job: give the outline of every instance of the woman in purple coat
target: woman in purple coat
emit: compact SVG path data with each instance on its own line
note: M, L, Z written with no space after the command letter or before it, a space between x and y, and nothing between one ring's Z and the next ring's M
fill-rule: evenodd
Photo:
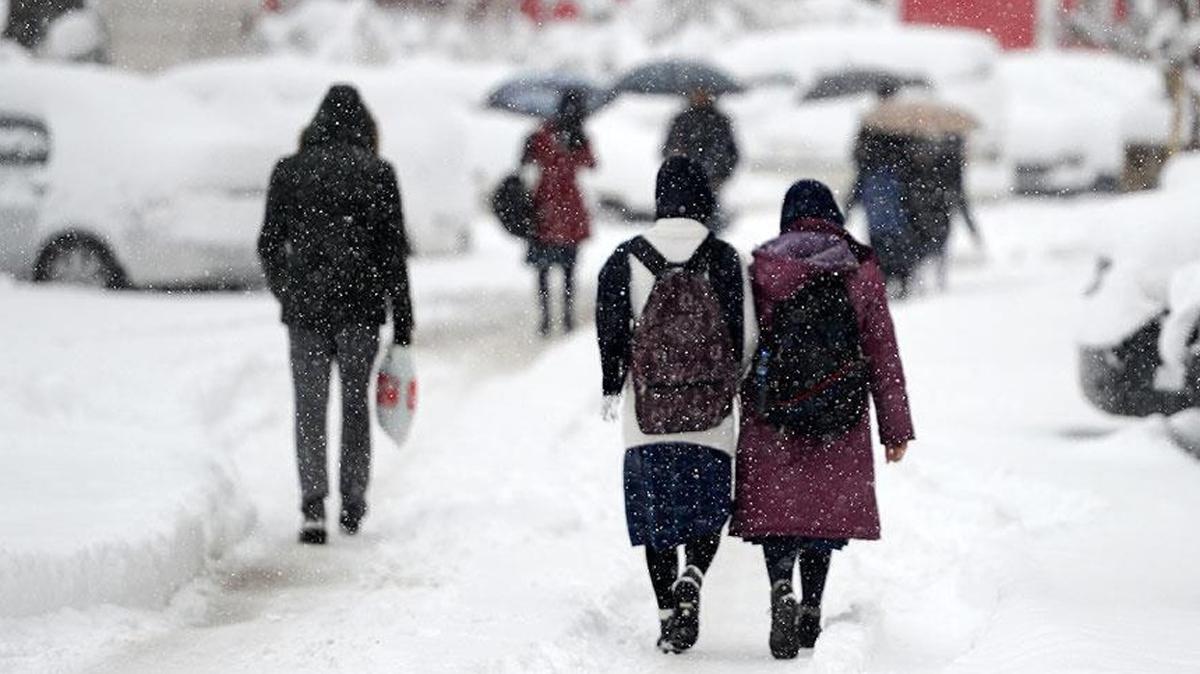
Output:
M881 535L876 501L870 420L864 404L861 419L848 430L831 437L813 437L771 424L758 414L750 387L743 391L741 431L736 457L736 503L730 533L763 546L772 588L771 652L778 658L794 658L800 648L812 648L820 632L820 606L832 553L852 539L875 540ZM847 294L855 316L868 385L888 462L899 462L914 436L904 377L887 300L885 281L873 249L856 241L843 227L844 218L828 188L817 181L800 181L789 190L782 210L781 235L756 249L750 272L760 331L769 335L774 309L814 279L832 274L845 280ZM793 592L793 570L798 562L802 589L800 602Z

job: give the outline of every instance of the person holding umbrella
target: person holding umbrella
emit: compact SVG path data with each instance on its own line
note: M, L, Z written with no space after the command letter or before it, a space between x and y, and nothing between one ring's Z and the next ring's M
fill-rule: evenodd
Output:
M971 115L950 105L919 98L901 97L896 86L890 83L880 86L880 105L864 119L855 152L858 173L846 207L847 215L860 203L866 213L872 245L877 252L882 270L894 287L894 295L901 299L910 293L914 273L922 261L930 257L938 257L944 277L944 254L952 213L961 211L978 244L982 245L962 189L963 138L978 125Z
M689 98L689 105L674 118L669 129L662 153L664 159L677 155L687 157L695 161L703 167L710 181L710 186L717 203L709 225L712 230L718 232L724 228L724 218L720 206L720 192L735 170L739 161L739 151L730 118L717 107L715 96L701 85L692 91Z
M568 88L562 93L556 114L542 125L527 139L521 161L522 166L536 167L539 173L533 196L536 217L534 229L529 245L526 261L537 270L539 300L541 313L539 335L549 337L551 330L550 270L556 266L563 272L563 328L569 332L574 328L574 275L578 246L590 236L590 217L576 176L581 169L596 167L596 161L583 126L589 109L586 92L577 88Z

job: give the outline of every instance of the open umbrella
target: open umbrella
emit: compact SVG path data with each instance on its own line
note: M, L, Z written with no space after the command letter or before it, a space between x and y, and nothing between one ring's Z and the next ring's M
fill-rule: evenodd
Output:
M584 78L566 73L529 74L506 82L493 91L488 97L486 103L487 107L540 118L549 118L555 115L563 92L572 88L584 90L587 96L589 111L593 112L610 102L614 96L613 92L599 88Z
M641 94L686 96L697 90L702 89L713 95L735 94L743 91L744 87L730 76L709 65L698 62L672 59L647 63L630 71L620 78L613 88L615 92Z
M886 86L896 90L910 86L930 87L930 83L924 78L896 73L881 69L872 69L852 68L823 75L814 86L804 94L803 99L807 101L829 99L868 93L875 93Z
M883 103L863 119L863 126L868 130L880 133L930 139L937 139L955 135L965 135L978 127L978 122L970 113L949 105L928 101L892 100Z

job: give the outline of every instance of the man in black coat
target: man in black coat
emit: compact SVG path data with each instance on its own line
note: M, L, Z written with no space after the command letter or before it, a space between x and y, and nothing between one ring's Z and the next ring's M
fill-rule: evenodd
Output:
M355 534L366 511L365 495L370 473L369 380L378 349L379 326L385 322L390 304L396 344L410 344L413 324L406 258L409 253L397 180L392 165L378 157L376 125L355 88L339 84L330 89L310 125L303 131L299 153L280 160L272 175L258 250L269 287L282 306L282 321L288 326L295 397L295 430L304 522L299 539L306 543L325 543L324 500L327 495L326 420L330 371L334 360L339 364L343 417L340 472L341 509L340 524L345 533Z
M701 165L708 176L713 194L718 200L721 189L733 174L739 162L739 150L730 119L716 106L714 97L706 90L698 89L692 93L688 107L676 116L672 121L662 153L664 159L679 155L689 158ZM710 229L719 230L723 228L719 202L709 222Z

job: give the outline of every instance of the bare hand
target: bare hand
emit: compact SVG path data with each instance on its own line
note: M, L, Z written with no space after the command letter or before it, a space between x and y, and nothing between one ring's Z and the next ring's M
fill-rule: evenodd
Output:
M903 460L907 451L908 443L905 442L898 445L886 447L886 458L888 463L897 463Z

